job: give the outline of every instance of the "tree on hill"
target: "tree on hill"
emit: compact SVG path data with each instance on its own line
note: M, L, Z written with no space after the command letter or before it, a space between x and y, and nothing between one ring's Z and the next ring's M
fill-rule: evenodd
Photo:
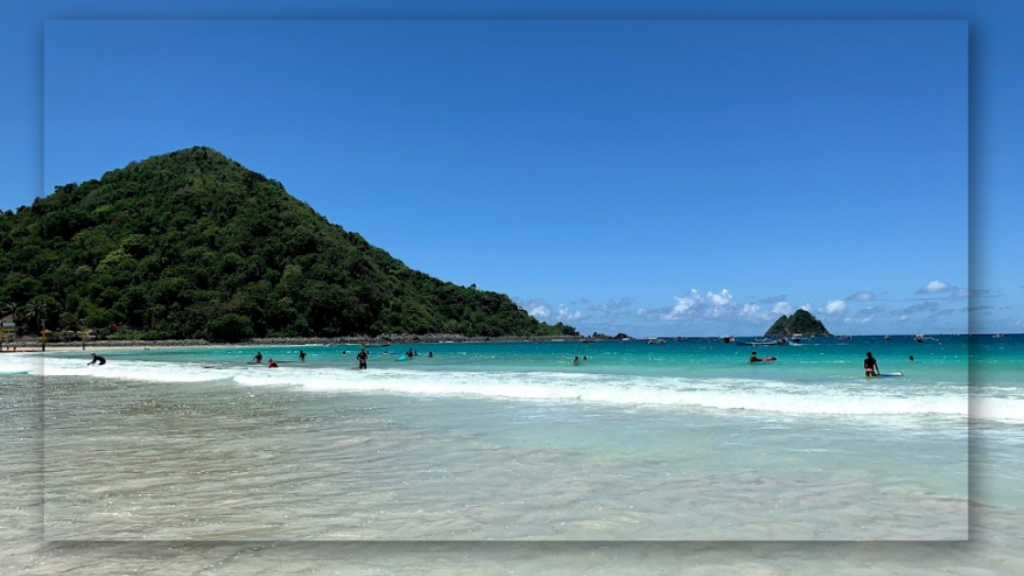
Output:
M150 158L104 174L100 179L57 187L53 193L15 211L0 212L0 303L12 303L18 316L34 324L45 318L48 327L83 319L86 327L130 326L153 338L205 338L231 340L252 337L450 333L470 336L543 335L576 335L574 327L540 323L504 294L448 283L411 269L357 234L332 223L286 192L280 183L248 169L210 148L196 147Z
M800 308L791 316L782 315L769 329L765 334L765 337L788 337L794 334L813 335L820 335L827 336L829 333L822 323L809 312Z

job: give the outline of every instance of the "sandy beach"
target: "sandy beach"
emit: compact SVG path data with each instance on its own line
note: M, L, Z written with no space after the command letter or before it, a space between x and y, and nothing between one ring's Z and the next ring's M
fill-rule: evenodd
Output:
M976 422L971 438L974 453L970 500L956 495L965 449L961 413L932 414L958 395L941 383L961 354L919 360L918 379L903 390L865 387L859 377L850 381L812 348L799 348L809 365L774 366L771 373L727 361L736 345L607 343L587 346L592 368L533 377L488 364L504 354L520 366L564 358L563 345L528 346L435 346L435 364L375 361L367 374L338 367L336 351L316 346L304 366L286 370L245 370L246 347L111 348L104 371L83 367L72 349L48 355L45 393L33 375L8 376L4 389L1 535L9 544L0 556L0 571L21 574L194 573L213 569L222 574L263 573L356 574L419 572L442 574L821 574L952 574L994 576L1021 572L1019 466L1012 454L1020 426L1003 420ZM665 380L660 372L609 377L615 362L656 366L660 357L677 374L698 359L694 380ZM707 542L481 542L485 539L658 538L687 534ZM963 540L969 529L970 542L755 542L751 540L893 538ZM746 402L742 411L687 407L694 393L702 404ZM980 380L999 386L1013 374L988 365ZM915 343L888 342L879 354L890 361ZM428 542L326 542L353 538L432 539ZM798 380L808 370L830 383L824 389ZM820 352L845 356L843 343L836 342ZM875 414L877 406L891 406L893 414ZM831 406L844 413L819 415ZM686 386L668 397L667 387ZM633 404L643 398L662 405Z

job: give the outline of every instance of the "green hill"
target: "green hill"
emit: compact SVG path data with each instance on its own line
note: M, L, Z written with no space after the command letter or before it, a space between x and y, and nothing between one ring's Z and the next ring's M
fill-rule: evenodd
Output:
M197 147L147 159L104 174L101 179L58 187L52 194L14 212L0 214L0 315L14 311L22 327L35 334L44 319L48 328L105 327L115 323L142 331L150 338L202 338L232 340L254 337L449 333L476 336L575 334L573 327L539 323L505 295L447 283L410 268L356 234L331 223L285 191L282 184L246 168L210 148Z
M829 333L823 324L809 312L801 309L797 311L791 316L782 315L769 329L765 334L766 337L771 337L790 336L794 334L827 336Z

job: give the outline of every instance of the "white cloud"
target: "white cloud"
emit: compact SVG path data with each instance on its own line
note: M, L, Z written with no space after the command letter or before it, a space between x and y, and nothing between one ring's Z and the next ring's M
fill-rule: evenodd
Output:
M716 318L732 313L739 309L739 305L735 303L732 295L727 289L723 289L721 292L717 293L708 292L706 297L708 305L705 311L705 317Z
M859 291L852 294L845 299L848 301L870 301L875 299L875 294L870 291Z
M741 307L734 302L734 297L726 288L717 293L709 292L703 296L696 289L691 289L688 295L681 297L674 297L675 303L672 308L662 314L661 319L670 321L699 316L710 318L717 318L727 314L737 312Z
M532 317L539 319L545 319L549 317L551 313L550 309L546 306L542 304L532 307L528 312Z
M923 287L916 291L919 294L931 294L943 292L948 292L953 290L953 287L945 282L938 280L933 280Z
M575 320L579 319L582 315L579 310L571 310L563 304L559 305L558 317L559 321L571 320Z
M723 289L719 294L708 293L708 300L716 307L722 307L727 305L733 301L733 297L727 289Z
M926 312L937 312L940 308L938 303L934 301L927 301L911 305L896 312L905 317L911 314Z
M689 295L684 297L674 297L675 303L672 309L661 317L665 320L675 320L686 316L697 306L702 302L702 297L695 289L691 289Z
M647 314L647 310L644 308L638 308L635 312L636 316L641 317L643 317Z
M761 305L775 304L776 303L786 301L787 299L786 295L780 294L763 298L754 302L755 303Z
M988 295L991 291L987 289L978 289L960 288L956 288L952 291L952 295L955 297L965 298L970 297L977 297L984 296Z
M744 318L760 320L768 320L768 313L762 310L758 304L746 304L739 310L739 316Z
M766 321L775 319L778 315L783 314L788 315L792 310L792 306L787 302L775 302L771 309L762 309L760 305L755 303L744 304L739 310L737 314L740 318L752 320Z
M800 309L810 313L811 312L813 312L814 308L812 304L810 303L806 303L800 307Z
M824 307L823 313L828 315L835 316L842 314L846 310L846 305L845 301L841 300L829 300Z
M849 324L854 324L863 325L868 323L874 318L871 316L864 316L860 317L847 317L843 319L844 323Z
M881 305L858 310L854 312L849 316L843 319L844 323L851 324L864 325L873 321L878 313L879 313L885 310Z
M628 297L623 297L617 302L613 300L608 300L607 302L600 304L593 304L587 307L587 311L598 311L608 313L627 308L633 303L633 299Z

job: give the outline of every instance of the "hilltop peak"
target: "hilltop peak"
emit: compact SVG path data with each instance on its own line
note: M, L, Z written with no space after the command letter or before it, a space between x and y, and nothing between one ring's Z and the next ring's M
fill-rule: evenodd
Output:
M356 234L332 223L286 191L281 183L250 170L211 147L196 146L130 163L97 179L63 186L26 209L0 215L0 298L14 305L25 326L76 330L81 327L130 326L151 337L235 340L256 336L341 336L390 333L439 333L481 336L576 334L571 326L541 324L504 294L453 285L413 270Z

